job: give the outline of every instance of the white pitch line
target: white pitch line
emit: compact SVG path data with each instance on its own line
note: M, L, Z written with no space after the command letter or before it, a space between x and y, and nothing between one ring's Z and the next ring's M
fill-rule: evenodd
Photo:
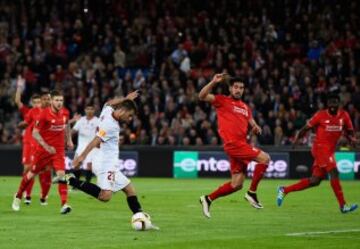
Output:
M341 230L325 231L319 231L309 232L293 233L289 233L285 235L287 236L302 236L313 235L324 234L341 233L356 232L360 232L360 229L351 229L347 230Z

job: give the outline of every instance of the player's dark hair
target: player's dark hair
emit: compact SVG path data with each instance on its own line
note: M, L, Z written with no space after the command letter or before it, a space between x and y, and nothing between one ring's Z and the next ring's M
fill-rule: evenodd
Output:
M234 83L238 83L239 82L244 84L245 87L245 80L241 77L229 77L228 81L228 85L231 86L235 85L234 84Z
M31 98L31 100L38 99L40 99L40 95L38 94L33 94Z
M138 109L136 104L133 100L127 99L123 101L119 104L119 108L125 109L125 110L129 111L133 110L136 114L137 113L137 109Z
M85 105L85 108L90 107L95 108L95 104L93 100L88 101Z
M50 92L46 90L42 90L40 93L40 96L42 96L50 94Z
M59 96L63 96L63 95L60 91L54 90L50 92L51 98Z
M340 101L340 98L338 94L334 93L330 93L327 97L328 102L330 100L335 100Z

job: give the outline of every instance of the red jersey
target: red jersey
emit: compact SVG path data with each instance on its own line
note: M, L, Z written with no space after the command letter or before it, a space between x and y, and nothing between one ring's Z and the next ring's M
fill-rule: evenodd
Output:
M64 153L65 147L65 133L66 125L69 119L69 111L63 107L58 113L54 113L50 107L46 107L48 108L43 109L41 113L36 121L35 127L39 129L39 133L47 144L54 147L58 153ZM44 150L42 146L39 146L42 148L39 150Z
M32 140L31 133L30 135L29 131L27 127L23 132L22 134L23 136L23 143L31 143L31 138ZM21 114L23 119L25 119L27 114L31 109L25 105L22 105L22 106L19 110Z
M25 130L24 135L24 140L31 143L35 142L32 136L32 132L35 124L35 122L39 117L39 116L41 113L42 109L38 107L39 108L31 108L27 113L24 119L24 120L28 125Z
M222 95L215 95L215 100L211 103L216 109L217 116L218 120L218 131L224 143L234 142L241 141L246 142L248 127L249 120L252 119L252 115L251 110L245 103L240 100L236 100L230 97Z
M20 113L21 113L23 118L25 118L26 115L30 109L30 108L25 105L22 105L21 109L20 107L19 109Z
M353 130L353 126L349 115L346 111L342 110L338 111L337 115L334 116L329 114L328 110L321 110L316 113L308 122L308 126L315 128L315 132L316 134L313 147L324 149L328 149L331 153L335 151L337 142L342 134L343 130Z

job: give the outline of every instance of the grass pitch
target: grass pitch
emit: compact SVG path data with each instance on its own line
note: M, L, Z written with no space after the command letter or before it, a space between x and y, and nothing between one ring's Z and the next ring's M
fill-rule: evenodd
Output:
M70 204L74 210L68 215L59 215L60 203L57 193L57 186L52 186L48 206L39 206L39 185L36 181L33 193L33 203L29 206L22 205L20 212L15 213L11 209L12 198L21 178L13 177L0 177L0 249L51 248L71 249L114 248L164 248L168 249L201 248L213 249L226 248L292 248L314 248L318 249L341 248L360 248L360 210L345 215L340 213L334 196L327 180L319 187L291 194L286 197L283 207L277 208L275 200L277 186L292 183L296 181L268 180L262 181L257 193L265 208L261 210L253 209L243 198L245 190L217 200L211 207L212 219L207 219L202 216L198 198L202 194L207 193L219 186L226 179L205 179L187 180L144 178L133 178L143 209L151 214L153 222L160 227L161 231L134 232L130 226L130 214L123 193L117 193L109 203L102 203L78 191L70 192ZM359 183L355 181L342 182L345 195L348 202L360 204ZM246 180L245 189L247 189L250 181Z

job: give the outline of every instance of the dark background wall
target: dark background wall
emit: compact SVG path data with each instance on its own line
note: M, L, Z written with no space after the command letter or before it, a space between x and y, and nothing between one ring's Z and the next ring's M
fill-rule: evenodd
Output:
M174 151L196 151L205 154L211 152L216 152L215 154L223 151L221 147L213 147L209 146L197 147L185 147L159 146L155 147L143 146L126 146L120 151L127 152L135 152L137 155L137 175L143 177L173 177ZM313 160L308 148L300 148L295 150L288 148L267 147L263 149L271 154L277 154L288 155L288 162L289 166L287 178L302 178L310 175ZM21 175L22 171L21 158L21 147L17 146L0 145L0 175L5 176L16 176ZM216 176L225 177L230 174L227 172L220 172L213 174L207 174L199 173L199 177L206 176ZM356 152L355 160L360 161L360 154ZM355 171L355 177L360 179L360 173ZM125 159L128 158L128 153L120 153L120 155L124 155ZM72 153L69 153L71 159Z

